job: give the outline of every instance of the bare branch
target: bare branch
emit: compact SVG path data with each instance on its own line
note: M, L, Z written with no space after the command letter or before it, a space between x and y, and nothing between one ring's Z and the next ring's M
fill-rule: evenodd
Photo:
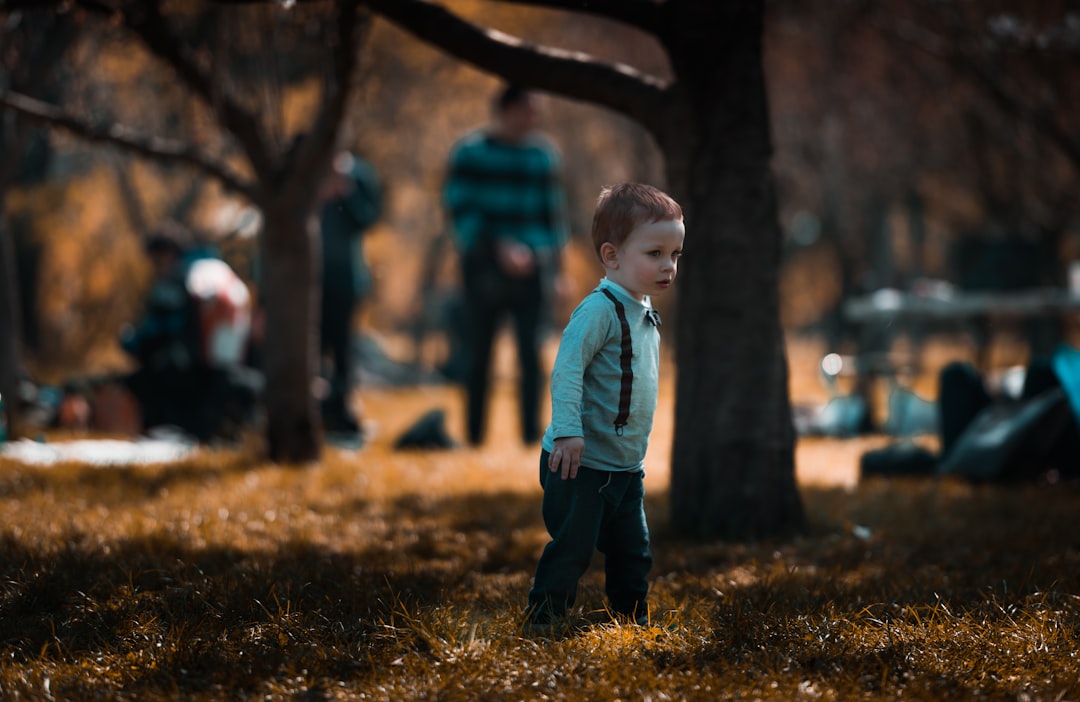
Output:
M528 5L545 8L565 10L591 14L615 20L635 27L651 34L660 35L666 33L668 26L668 15L666 3L653 0L590 0L586 2L579 0L497 0L509 4Z
M1039 132L1043 134L1062 151L1073 165L1075 171L1080 174L1080 144L1069 131L1063 128L1050 111L1034 107L1016 93L1008 84L997 78L983 66L966 55L963 59L963 64L975 81L979 83L991 98L998 106L1018 119L1027 122Z
M142 135L130 128L118 124L97 126L88 123L54 106L22 94L10 92L0 92L0 104L30 119L49 126L64 129L81 138L94 142L110 144L130 150L150 158L180 163L195 167L219 180L225 188L254 201L254 187L225 167L209 159L189 144L175 140Z
M19 10L30 9L59 8L62 4L62 0L0 0L0 14L12 13Z
M628 115L656 133L660 131L661 110L668 87L666 82L627 65L600 62L587 54L529 44L515 37L470 23L442 6L427 0L364 0L375 12L420 38L459 58L511 81L523 83L568 97L598 104Z
M218 114L224 127L239 142L252 166L259 173L271 173L272 163L261 123L257 115L253 114L228 97L213 90L214 78L195 56L189 47L182 42L162 15L157 3L137 1L131 4L122 11L123 22L142 40L146 48L174 69L186 86ZM88 0L78 0L82 4Z
M983 92L1005 112L1020 120L1025 121L1059 148L1080 174L1080 142L1056 120L1052 112L1032 105L1025 99L1003 78L992 70L970 50L957 45L914 23L893 19L878 21L877 26L885 34L916 48L945 63L958 67L981 88Z
M257 5L278 4L282 5L289 4L313 4L324 0L229 0L209 0L210 4L224 6L238 6Z
M333 149L348 106L352 81L357 63L357 45L361 21L369 21L369 16L359 21L358 14L359 0L340 0L340 15L338 19L336 42L332 49L333 76L328 82L319 113L313 122L311 132L312 138L296 156L296 164L289 164L303 173L311 173L313 178L316 166L324 161L329 152Z
M144 202L132 180L125 155L118 151L114 151L108 160L112 165L114 176L126 216L133 231L142 234L149 231L149 220Z
M141 41L146 49L172 68L187 87L220 117L222 125L239 143L256 172L269 172L272 165L259 119L227 96L215 92L212 88L214 82L211 74L175 33L160 12L160 3L135 0L124 6L114 6L100 0L74 0L81 9L110 18L119 18ZM52 7L59 10L68 7L62 0L0 0L0 12L8 6Z

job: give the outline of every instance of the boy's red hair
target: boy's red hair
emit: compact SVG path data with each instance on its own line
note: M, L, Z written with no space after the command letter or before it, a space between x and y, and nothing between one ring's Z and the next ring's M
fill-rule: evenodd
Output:
M592 229L592 240L598 257L603 243L608 242L619 247L637 226L653 222L682 220L683 216L682 208L675 200L661 190L646 184L631 182L625 182L604 187L599 195L594 213Z

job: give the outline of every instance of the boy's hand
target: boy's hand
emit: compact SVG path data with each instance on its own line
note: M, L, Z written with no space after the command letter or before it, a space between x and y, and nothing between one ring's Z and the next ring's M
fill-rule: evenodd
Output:
M584 437L561 437L554 440L554 445L549 457L549 468L553 473L561 471L561 480L576 478L585 446Z

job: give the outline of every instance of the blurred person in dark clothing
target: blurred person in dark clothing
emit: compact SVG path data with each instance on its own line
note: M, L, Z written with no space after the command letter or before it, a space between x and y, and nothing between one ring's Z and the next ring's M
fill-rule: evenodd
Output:
M351 348L356 313L361 302L371 294L372 276L362 249L363 236L378 219L382 208L382 187L374 167L366 161L343 150L336 155L330 172L323 181L319 191L322 252L322 280L320 346L329 392L322 402L323 428L332 433L361 434L359 424L349 404L354 377Z

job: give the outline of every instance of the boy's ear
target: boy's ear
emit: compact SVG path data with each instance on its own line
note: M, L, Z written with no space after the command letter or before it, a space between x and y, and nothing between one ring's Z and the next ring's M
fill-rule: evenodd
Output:
M610 242L604 242L601 246L599 252L600 258L605 268L618 269L618 250L616 246Z

